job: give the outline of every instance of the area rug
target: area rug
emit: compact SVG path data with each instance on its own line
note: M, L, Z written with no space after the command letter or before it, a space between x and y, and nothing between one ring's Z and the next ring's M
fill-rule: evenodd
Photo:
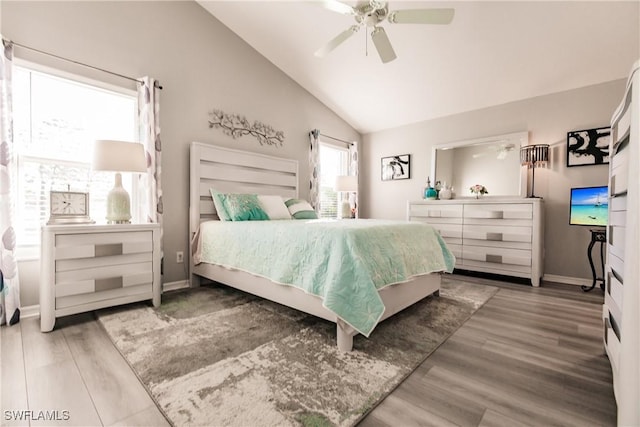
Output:
M439 297L430 296L378 325L369 338L354 337L354 351L343 353L336 348L335 324L221 285L206 286L163 294L162 305L156 309L144 304L135 304L97 312L99 321L172 425L211 426L350 426L355 424L387 395L478 309L498 291L495 287L467 283L450 277L444 279Z

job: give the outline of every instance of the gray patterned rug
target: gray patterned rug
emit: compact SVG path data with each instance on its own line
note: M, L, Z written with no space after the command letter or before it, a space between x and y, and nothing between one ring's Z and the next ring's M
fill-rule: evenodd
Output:
M119 350L129 363L167 418L173 425L224 426L290 426L353 425L372 409L479 308L498 291L495 287L472 284L448 277L444 280L440 297L429 297L378 325L369 339L359 336L354 337L354 352L340 353L335 344L335 324L223 286L211 286L166 293L158 310L142 303L97 312L99 320Z

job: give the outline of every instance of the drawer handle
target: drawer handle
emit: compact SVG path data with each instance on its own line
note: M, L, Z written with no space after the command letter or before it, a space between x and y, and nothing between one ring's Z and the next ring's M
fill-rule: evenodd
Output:
M604 334L603 332L604 340L605 344L608 344L608 329L612 329L610 321L608 317L605 317L604 320Z
M619 275L617 271L613 268L611 269L611 273L618 282L622 285L624 285L623 278L623 277Z
M123 253L123 243L117 243L115 244L96 244L94 252L95 252L95 257L122 255Z
M493 241L502 241L503 239L503 234L501 233L487 233L486 238L486 240Z
M123 277L111 277L113 278L95 279L95 290L96 292L109 290L114 289L123 288Z
M486 254L485 259L486 262L499 263L501 264L502 262L502 256L498 255L496 255Z

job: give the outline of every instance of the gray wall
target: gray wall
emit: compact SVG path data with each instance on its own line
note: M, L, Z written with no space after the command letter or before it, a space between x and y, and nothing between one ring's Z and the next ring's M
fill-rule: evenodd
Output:
M624 79L593 86L427 121L389 130L364 135L360 184L362 193L360 211L361 217L396 219L405 219L407 200L419 198L430 170L432 145L528 130L530 143L545 143L551 145L551 161L547 169L536 169L535 194L544 197L545 215L545 274L577 278L590 278L591 274L586 255L586 251L590 238L588 228L568 225L570 187L606 185L608 167L604 165L566 168L566 135L567 131L607 126L614 110L621 100L625 83ZM390 155L412 153L412 178L408 180L382 182L380 178L380 158ZM456 189L459 195L467 195L463 189Z
M164 219L165 283L187 279L186 264L175 264L175 251L188 251L188 147L191 140L210 143L299 160L300 171L300 196L308 197L308 131L317 127L327 134L350 140L360 140L360 135L350 126L194 2L115 2L16 2L3 0L1 14L2 35L19 43L129 76L149 75L159 80L165 89L161 92L161 126L163 147L162 178L164 197ZM217 130L208 128L208 112L215 108L245 115L250 120L259 120L283 131L286 137L283 148L259 146L256 139L249 137L234 140ZM134 88L128 81L16 48L15 57L126 87ZM38 304L38 280L39 260L20 262L22 305Z

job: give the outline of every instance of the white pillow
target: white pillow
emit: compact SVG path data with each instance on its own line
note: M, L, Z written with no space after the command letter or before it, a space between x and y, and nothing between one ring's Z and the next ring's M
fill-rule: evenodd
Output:
M258 200L263 209L268 215L270 220L274 220L291 219L291 215L281 196L273 195L258 195Z

